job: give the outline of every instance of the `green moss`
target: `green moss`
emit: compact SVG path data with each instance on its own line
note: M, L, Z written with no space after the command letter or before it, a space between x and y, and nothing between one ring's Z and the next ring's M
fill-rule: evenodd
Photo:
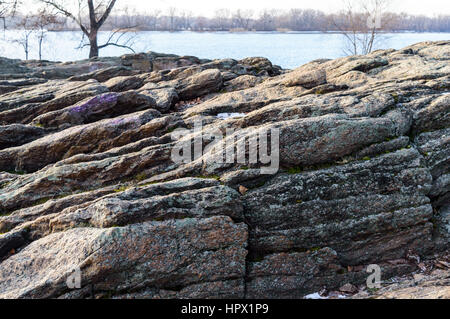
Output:
M362 160L366 161L370 161L371 159L371 158L367 156L362 159Z
M254 185L256 186L252 187L252 189L260 188L264 186L266 183L266 181L262 181L260 182Z
M204 179L211 179L220 180L220 176L216 175L206 176L201 175L199 176L195 176L195 178Z
M115 193L118 193L126 191L128 188L129 190L129 187L124 185L125 186L122 186L114 190Z
M167 128L167 133L172 133L178 128L176 127L172 127L168 129Z
M42 205L46 203L52 199L51 197L45 197L47 198L43 198L35 202L36 203L32 206L37 206Z
M297 200L296 202L297 204L301 204L304 202L301 200Z
M148 186L153 185L160 183L161 182L155 181L153 182L149 182L138 186L139 188L143 188Z
M15 175L24 175L27 173L23 171L18 171L14 170L16 171L6 171L7 173Z
M393 98L395 103L398 104L400 100L399 96L397 95L399 94L393 93L391 95Z
M290 168L286 171L290 174L298 174L303 172L303 168L301 167L294 167Z
M368 292L371 294L375 294L380 290L377 288L367 288Z
M43 124L39 123L35 123L34 126L40 128L45 128Z
M317 95L323 95L327 93L328 92L324 89L318 88L320 89L317 89L313 92Z
M63 194L58 196L57 196L53 199L63 199L72 195L74 194Z
M243 170L249 170L249 167L245 166L244 166L239 169Z
M147 175L145 173L141 173L139 174L135 177L135 181L136 180L139 182L143 181L147 179Z
M0 189L6 188L10 183L11 185L11 181L10 181L0 184Z

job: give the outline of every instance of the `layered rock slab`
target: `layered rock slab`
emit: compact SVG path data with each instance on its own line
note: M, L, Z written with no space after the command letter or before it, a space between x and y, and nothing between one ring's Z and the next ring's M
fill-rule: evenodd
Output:
M208 283L234 281L244 276L245 268L247 229L244 224L234 224L228 217L214 217L209 219L188 219L175 221L146 223L133 225L122 228L105 229L81 228L48 236L31 244L21 252L2 263L0 274L0 297L5 298L55 298L71 292L65 283L75 268L81 270L81 297L88 297L90 292L118 295L122 292L138 291L153 286L155 290L168 291L203 284L207 290ZM241 281L241 285L228 285L229 290L222 291L222 297L244 297L244 287ZM90 291L83 295L83 287L88 287ZM45 249L46 254L35 254Z
M366 268L369 263L380 264L385 279L417 269L416 260L448 248L449 156L448 137L449 44L445 42L417 44L401 50L376 51L368 55L313 61L293 71L281 70L263 58L209 60L152 53L89 60L63 64L8 61L0 72L4 93L0 97L0 120L3 132L9 132L0 141L0 225L0 272L9 283L0 287L2 296L79 298L94 297L120 298L298 298L326 287L333 289L347 283L360 284L367 278ZM203 132L234 128L253 136L269 128L280 128L280 169L275 175L261 175L260 165L207 163L209 152L190 164L174 163L170 156L176 141L170 134L178 128L192 129L196 121L204 122ZM167 240L167 267L158 265L165 275L153 272L146 278L142 271L151 261L143 257L136 262L134 249L140 245L165 245L159 240ZM181 245L195 244L191 229L203 244L209 228L197 225L211 225L227 243L220 247L207 247L217 257L201 259L205 251L188 248L190 261L175 267L172 260L184 260L184 251L175 251ZM68 290L64 285L66 269L62 266L70 258L89 272L81 290ZM32 268L8 277L10 266L20 269L34 259L43 270ZM238 118L222 119L221 112L240 113ZM201 280L186 271L185 267L199 269ZM160 231L161 227L177 224L175 231ZM102 271L105 259L109 266L110 277ZM195 221L196 226L181 226L183 221ZM202 268L194 268L195 260L203 260ZM53 247L63 248L52 259ZM86 266L80 259L93 260ZM224 274L214 278L212 271ZM138 238L132 245L128 238Z
M269 181L263 187L246 193L244 203L246 220L252 227L250 233L250 250L256 257L272 253L311 249L319 247L332 247L338 254L338 258L343 265L356 265L401 258L405 254L407 249L425 250L432 245L432 232L433 226L430 222L433 215L430 199L426 196L432 185L432 177L427 169L422 167L423 159L415 149L400 151L367 161L358 161L354 163L323 170L290 175L281 175Z

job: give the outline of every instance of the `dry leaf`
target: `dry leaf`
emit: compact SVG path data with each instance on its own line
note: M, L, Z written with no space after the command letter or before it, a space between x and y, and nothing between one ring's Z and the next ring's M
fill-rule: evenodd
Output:
M243 195L245 195L248 191L249 190L245 187L241 185L239 188L239 192Z

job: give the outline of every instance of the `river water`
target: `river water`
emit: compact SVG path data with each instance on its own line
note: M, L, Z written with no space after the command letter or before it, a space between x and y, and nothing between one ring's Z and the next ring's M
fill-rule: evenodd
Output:
M246 57L261 56L269 58L272 62L285 68L294 68L313 60L321 58L335 58L344 56L345 41L342 35L338 34L312 33L270 33L264 32L250 33L207 32L203 33L187 32L139 32L134 39L134 47L137 52L152 51L182 55L191 55L207 59L224 58L242 59ZM81 32L49 32L46 37L43 52L43 59L58 61L67 61L85 59L88 55L88 48L78 49L81 38ZM427 41L450 40L450 33L397 33L383 35L382 41L378 42L377 49L399 49L418 42ZM13 41L21 38L20 31L0 31L0 56L24 59L25 55L23 48ZM108 47L100 51L101 56L117 56L130 51L116 47ZM32 35L30 39L30 60L38 57L36 37ZM109 32L101 32L100 37L100 43L108 37Z

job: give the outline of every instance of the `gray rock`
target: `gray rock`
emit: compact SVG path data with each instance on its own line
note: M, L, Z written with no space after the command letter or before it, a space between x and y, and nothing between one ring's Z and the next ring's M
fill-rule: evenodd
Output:
M404 255L408 247L422 250L431 245L431 236L432 226L430 222L433 214L429 199L426 195L431 188L432 178L426 169L421 168L421 158L416 150L403 150L370 160L357 162L322 170L290 175L281 175L269 181L263 187L251 191L244 196L245 217L249 224L253 226L250 236L250 244L253 250L265 254L318 247L330 247L338 253L340 261L348 265L356 265L399 258Z
M102 229L88 228L80 228L61 233L54 234L33 243L17 254L12 256L1 264L0 273L0 297L5 298L56 298L71 291L65 282L75 269L81 269L81 285L91 287L95 295L110 292L114 295L129 291L152 287L159 290L171 290L201 284L243 278L245 274L246 240L247 236L245 224L234 224L228 217L214 217L205 220L189 219L176 221L145 223L119 228ZM229 292L222 292L222 296L243 296L244 285L231 286ZM53 258L48 258L44 255L34 253L43 250Z
M0 150L3 149L22 145L37 139L45 134L45 130L41 128L33 126L18 124L12 124L14 125L0 126Z
M417 271L417 259L425 260L448 250L450 186L448 102L450 41L420 43L401 50L378 50L366 56L354 56L331 60L315 60L292 71L280 69L264 58L210 60L152 52L63 63L0 59L0 243L0 298L253 298L300 298L324 288L338 289L347 283L356 286L366 283L368 264L379 264L383 280ZM190 163L175 163L170 156L177 142L203 136L203 147L214 139L206 134L229 128L239 131L217 145L236 148L236 138L250 137L273 127L280 130L280 169L272 175L261 175L261 164L211 162L215 152L207 151ZM77 267L81 270L81 289L71 290L65 282ZM183 137L172 136L177 129L190 129L200 120L204 129ZM241 113L238 118L219 119L218 113Z

